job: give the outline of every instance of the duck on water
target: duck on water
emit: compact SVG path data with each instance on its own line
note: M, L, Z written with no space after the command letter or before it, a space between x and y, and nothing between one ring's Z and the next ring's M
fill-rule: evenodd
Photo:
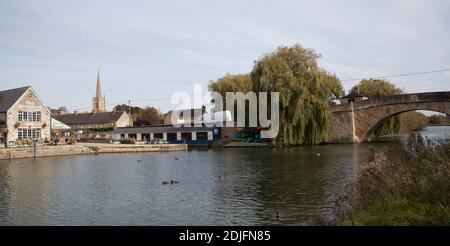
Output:
M178 181L171 180L169 181L164 181L163 180L162 185L172 184L170 185L175 184L179 183L179 181Z

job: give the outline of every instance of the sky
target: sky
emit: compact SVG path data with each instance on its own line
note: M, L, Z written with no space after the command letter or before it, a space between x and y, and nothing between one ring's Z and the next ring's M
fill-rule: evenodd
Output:
M298 43L306 48L311 48L321 55L319 66L334 73L342 80L346 92L358 82L353 79L444 69L450 69L450 1L440 0L332 1L233 1L194 1L46 1L0 0L0 90L31 85L46 104L54 108L65 105L69 110L90 111L95 88L97 69L100 69L103 92L106 97L107 109L111 110L114 105L131 100L131 104L141 106L153 106L164 112L174 108L169 99L175 92L182 91L193 94L194 84L201 84L205 91L209 81L215 80L228 73L233 74L250 72L255 60L281 46L290 46ZM394 84L410 93L432 91L450 91L450 71L412 76L388 78Z

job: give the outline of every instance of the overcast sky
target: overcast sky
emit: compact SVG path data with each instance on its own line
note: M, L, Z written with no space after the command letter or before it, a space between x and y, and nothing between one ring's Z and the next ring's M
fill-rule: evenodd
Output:
M176 91L193 92L193 83L201 83L205 88L209 80L214 80L228 73L245 73L250 71L255 60L279 46L298 43L321 54L320 66L337 74L342 80L349 79L450 68L450 1L425 0L383 1L260 1L90 1L36 1L0 0L0 89L31 85L48 105L54 107L64 105L71 109L90 110L92 97L95 92L96 70L100 67L103 90L109 109L116 103L132 99L132 104L151 105L166 111L173 107L167 99ZM408 92L441 91L450 91L450 72L439 73L389 79L394 83ZM357 81L343 81L344 89L349 90Z

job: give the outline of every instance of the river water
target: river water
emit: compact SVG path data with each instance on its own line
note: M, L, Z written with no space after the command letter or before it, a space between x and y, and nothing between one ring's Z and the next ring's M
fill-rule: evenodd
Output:
M366 161L370 151L398 143L383 143L311 146L280 149L274 148L208 149L193 149L186 152L93 155L0 161L0 225L268 225L301 225L319 213L330 214L333 201L343 193L346 185L354 177L358 167ZM420 133L431 138L450 136L450 126L438 127L430 126ZM163 185L162 181L176 180L180 183ZM407 136L398 136L401 140Z

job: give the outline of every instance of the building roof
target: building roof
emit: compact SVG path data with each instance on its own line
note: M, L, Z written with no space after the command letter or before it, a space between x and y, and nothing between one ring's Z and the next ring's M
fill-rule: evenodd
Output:
M71 129L70 126L68 126L65 124L53 118L51 120L51 128L55 130L67 130Z
M351 93L345 96L341 97L341 98L345 99L346 98L359 98L364 97L364 96L360 94L355 91L352 91Z
M184 132L194 132L192 131L198 132L209 131L213 130L213 128L205 126L197 127L175 127L171 125L156 125L154 126L130 127L117 128L117 129L110 132L112 134L127 134L148 133L161 133L165 132L169 133Z
M31 87L29 86L24 86L26 87L22 87L8 90L0 91L0 112L5 112L9 110L14 104L14 103L18 101L21 96Z
M89 113L64 114L60 115L54 115L53 118L68 125L72 125L93 124L98 124L113 123L117 121L124 114L126 114L126 112L117 111L113 111L111 112Z
M190 121L193 122L194 122L205 113L207 113L206 109L202 107L202 108L183 109L176 110L172 110L168 112L165 116L164 122L168 124L171 122L172 113L175 111L175 112L179 113L178 116L179 119L184 119L183 111L191 111L190 113L191 117Z

